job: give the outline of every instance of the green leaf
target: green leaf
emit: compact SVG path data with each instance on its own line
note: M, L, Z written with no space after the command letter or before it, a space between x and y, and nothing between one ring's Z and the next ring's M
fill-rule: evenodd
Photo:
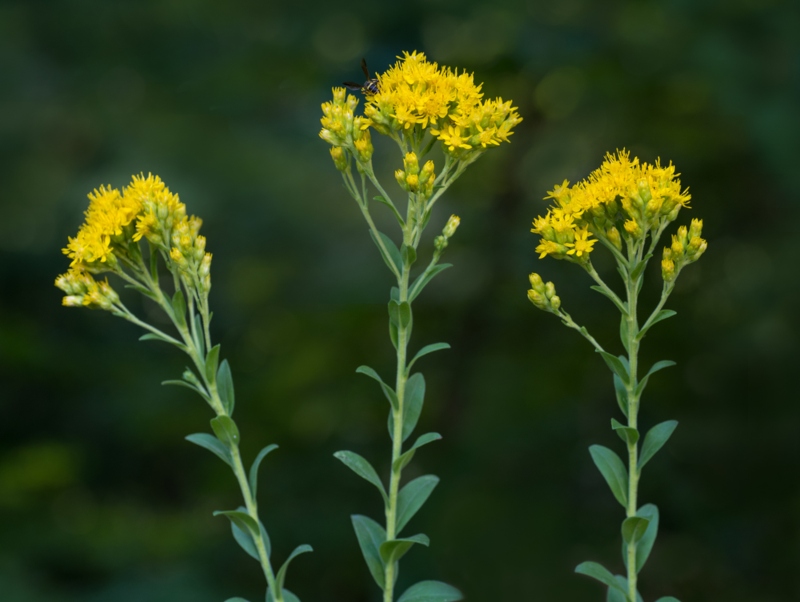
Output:
M224 444L230 447L238 445L240 437L239 431L237 426L233 419L225 415L220 415L211 420L210 423L213 430L218 439Z
M638 463L639 472L644 466L661 448L671 436L678 424L676 420L669 420L654 426L645 436L641 452Z
M416 250L413 246L403 244L401 247L401 256L406 265L411 266L416 260L417 255Z
M282 594L283 602L300 602L299 598L289 590L283 587ZM266 602L274 602L274 599L270 590L268 588L266 596Z
M594 578L610 588L618 591L627 597L627 593L623 587L609 571L599 563L588 561L580 564L575 568L575 572L581 574Z
M253 558L260 562L260 560L257 549L252 536L249 532L241 529L235 522L231 521L231 527L233 536L236 541L245 552Z
M625 306L621 304L616 297L609 293L602 287L598 285L593 285L589 288L599 293L606 297L619 309L621 313L626 314L627 310Z
M627 314L623 312L621 316L620 323L620 338L624 347L626 352L630 352L628 343L629 337L628 318Z
M672 596L666 596L658 599L656 602L680 602L678 599Z
M429 580L420 582L408 588L396 602L456 602L463 599L463 596L459 590L442 582Z
M399 302L391 298L387 305L390 322L391 323L399 327L400 323L400 302Z
M637 340L643 339L646 333L652 326L661 321L669 318L677 314L677 312L670 310L661 310L653 319L650 323L645 326L637 335Z
M381 255L387 265L392 272L397 275L402 273L403 262L399 250L395 244L389 237L378 231L378 235L383 243L383 248L376 237L374 232L370 229L370 235L378 248Z
M217 373L219 364L219 359L220 345L218 344L209 350L208 354L206 357L205 366L206 376L209 382L213 381Z
M407 380L405 389L403 413L403 442L407 439L413 431L417 424L423 406L426 387L424 377L421 373L416 373Z
M383 485L377 473L370 463L363 457L351 451L339 451L333 454L339 460L343 463L359 476L376 486L380 492L386 504L389 503L387 494Z
M249 601L241 597L234 597L226 600L225 602L249 602Z
M148 334L141 335L138 340L141 341L146 341L153 340L163 342L170 342L162 336L154 333L146 333Z
M625 594L621 594L618 590L609 588L607 592L606 602L629 602L630 598ZM626 593L628 590L628 582L627 578L621 575L615 575L615 578ZM637 602L644 602L641 596L637 591Z
M184 326L186 325L186 304L184 295L181 289L179 287L172 298L171 303L174 316L179 325Z
M216 511L212 514L215 516L226 516L231 522L235 523L238 528L248 533L253 537L259 532L260 528L254 519L247 513L241 510L236 510L234 511Z
M400 491L398 496L396 522L396 532L399 533L408 522L417 512L426 501L440 480L437 476L431 475L426 475L417 478L405 485Z
M233 468L233 461L229 451L217 438L210 434L204 433L196 433L185 437L186 440L206 449L210 451L216 455L232 468Z
M625 519L622 524L621 529L623 540L628 543L637 543L643 536L646 530L649 525L649 521L645 518L637 516L633 516Z
M415 544L420 544L425 546L429 546L429 538L423 534L419 534L406 538L396 539L384 542L380 545L379 552L383 561L387 565L394 563L400 560L405 553Z
M623 384L629 382L629 376L627 367L620 358L604 351L598 351L610 369L622 380Z
M374 369L363 364L356 369L356 373L364 374L377 381L380 385L385 395L390 402L392 408L396 410L400 406L395 391L384 382Z
M191 389L193 391L197 392L205 398L207 398L204 392L200 390L192 384L182 380L166 380L161 382L161 385L167 385L180 386Z
M416 298L433 278L441 272L453 266L450 264L439 264L428 270L427 270L420 274L409 289L408 299L410 303Z
M196 314L194 321L195 325L195 329L192 337L194 341L199 354L201 357L205 357L205 344L204 340L202 322L201 318L199 314Z
M641 381L637 384L636 393L637 397L640 396L646 387L650 376L654 373L664 368L669 367L675 365L675 361L666 360L655 363Z
M152 292L152 291L141 285L135 284L126 284L123 288L131 289L135 290L147 297L152 299L157 302L159 301L158 296Z
M399 326L404 329L408 328L412 321L412 312L410 304L405 301L400 303L398 309Z
M278 448L278 444L271 444L263 448L256 457L249 471L249 482L252 496L255 500L257 494L258 476L259 467L263 459L272 451Z
M413 358L408 365L409 370L417 360L426 355L433 352L440 350L447 349L451 348L449 344L445 343L436 343L427 345L421 349L417 353Z
M397 350L398 344L398 334L397 325L389 321L389 331L390 339L394 348Z
M391 201L380 195L373 197L374 200L388 206L396 219L401 226L406 225L401 215L395 206Z
M627 398L627 390L621 379L614 373L613 379L616 397L619 407L626 418L628 417Z
M232 415L235 403L235 397L233 381L229 364L226 358L221 362L216 376L218 392L224 408L229 415Z
M283 585L284 585L286 573L290 562L297 556L304 553L313 552L313 548L309 545L303 544L296 547L283 564L276 575L276 587L283 591L284 591Z
M625 443L630 446L635 445L639 438L639 432L634 428L623 425L613 418L611 420L611 426Z
M359 515L353 515L351 518L361 550L369 570L373 578L381 589L384 589L385 579L384 571L385 567L384 563L379 551L380 547L386 540L386 532L377 522L365 516Z
M399 288L395 286L392 286L390 290L390 299L397 301L399 303L400 299L400 295Z
M396 459L393 464L393 470L398 471L402 470L411 460L415 453L417 448L442 438L439 433L427 433L418 437L414 444L405 452Z
M593 460L608 484L614 496L623 507L627 506L628 475L625 467L622 461L615 452L603 446L597 445L591 445L589 450Z
M635 280L639 277L645 268L650 259L654 255L651 253L647 253L643 258L634 268L631 272L631 278Z
M657 507L652 504L646 504L637 511L636 516L646 519L649 523L643 535L637 544L636 553L636 570L637 574L641 571L650 554L656 539L659 525L659 512ZM625 542L622 546L624 560L627 569L627 552Z

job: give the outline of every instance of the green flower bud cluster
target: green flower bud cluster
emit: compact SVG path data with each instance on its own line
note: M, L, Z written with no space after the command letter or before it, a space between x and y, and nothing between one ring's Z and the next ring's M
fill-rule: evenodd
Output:
M460 223L460 217L452 214L451 216L443 229L442 234L438 236L434 239L434 246L437 252L441 253L448 245L448 241L455 233Z
M432 194L435 180L434 163L429 159L420 170L418 158L414 152L408 152L404 158L404 169L395 171L395 177L398 183L404 190L414 193L419 193L423 199L429 198Z
M664 248L662 262L662 276L665 282L669 283L674 282L682 268L698 260L707 249L707 241L701 237L703 222L698 219L693 219L688 230L686 226L680 226L676 235L672 235L672 242L670 246Z
M535 307L542 310L558 314L561 306L561 298L556 294L555 285L551 282L544 283L540 275L536 273L531 273L529 277L531 288L527 291L528 298Z

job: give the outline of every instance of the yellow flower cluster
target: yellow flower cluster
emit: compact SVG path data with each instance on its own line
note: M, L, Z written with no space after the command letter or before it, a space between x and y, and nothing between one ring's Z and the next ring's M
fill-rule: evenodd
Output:
M396 170L395 177L399 185L404 189L413 193L420 193L423 198L428 198L432 195L435 180L434 165L433 161L427 161L420 170L418 157L414 152L408 152L404 158L404 170Z
M322 139L332 145L331 155L338 170L343 171L347 170L348 160L343 148L348 148L357 154L360 163L366 163L371 160L373 149L369 130L370 120L362 116L356 116L354 112L359 102L355 96L346 93L345 88L333 88L333 100L322 104L323 117L321 119L322 129L319 134Z
M510 101L505 102L500 98L493 100L482 100L481 84L475 85L472 74L456 71L427 61L424 53L405 53L401 60L384 73L378 75L378 93L368 96L364 113L378 133L390 135L392 131L405 131L413 128L430 129L431 134L441 141L446 151L460 158L467 152L508 141L513 129L522 119Z
M703 224L702 220L692 219L689 229L685 226L679 227L676 235L672 235L672 242L670 247L665 247L663 252L662 267L662 277L667 282L674 281L681 269L687 265L698 260L707 248L707 241L701 238Z
M96 282L90 274L120 270L120 258L130 267L142 261L138 243L143 237L158 251L162 251L179 269L182 277L206 293L210 287L210 270L211 254L205 251L206 240L199 232L202 221L198 218L187 216L185 206L157 175L133 176L131 183L121 191L103 185L88 195L90 203L85 215L85 220L75 237L69 237L67 247L62 251L72 259L69 272L56 279L56 285L67 293L63 304L72 306L81 305L111 309L101 299L114 292L107 283Z
M650 233L659 229L667 222L673 221L682 207L688 207L690 196L681 186L673 165L662 166L658 160L654 165L642 163L623 149L615 154L608 153L601 167L590 174L588 178L570 187L566 180L549 192L547 197L554 201L547 214L534 219L532 231L542 237L536 250L542 259L546 255L580 262L587 261L597 239L590 239L592 235L604 239L618 249L622 249L621 227L627 240L642 240Z

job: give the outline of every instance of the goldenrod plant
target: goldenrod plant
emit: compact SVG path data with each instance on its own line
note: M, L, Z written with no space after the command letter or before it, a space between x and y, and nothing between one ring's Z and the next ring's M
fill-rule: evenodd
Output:
M672 419L652 427L641 439L638 418L641 397L653 373L675 364L667 360L657 361L645 372L639 367L639 353L641 342L651 327L676 314L664 306L682 269L700 258L707 248L707 242L701 238L702 220L693 219L689 227L680 226L663 252L661 264L662 290L659 301L641 325L639 319L639 297L647 267L665 230L689 204L690 196L681 186L673 165L641 163L624 150L606 156L602 165L585 180L571 186L566 180L547 194L554 201L546 215L534 219L532 231L542 237L537 249L541 258L549 256L575 263L586 271L595 283L591 288L608 298L621 313L620 338L626 354L617 356L609 352L583 327L578 325L565 310L552 282L545 283L537 273L531 273L528 298L537 308L555 314L566 326L579 332L601 356L611 371L618 404L627 424L611 418L611 427L626 445L628 462L627 468L615 451L596 444L589 448L592 459L626 514L621 526L623 560L627 576L615 575L597 562L583 562L575 571L589 576L607 585L607 602L642 602L637 586L638 576L651 551L658 531L659 511L654 504L638 505L638 487L643 468L670 438L678 423ZM614 258L624 286L624 293L620 296L602 279L592 264L591 256L598 241ZM678 602L675 597L661 597L658 602Z
M245 469L239 448L240 433L232 417L235 398L231 370L227 360L220 361L220 345L213 345L210 332L211 313L209 303L211 254L206 251L206 238L200 234L201 219L187 215L185 206L157 175L139 175L122 191L103 186L89 194L90 202L85 221L74 238L70 237L64 252L72 259L68 272L56 278L56 286L66 293L64 306L106 310L139 326L148 332L139 339L165 342L177 347L189 357L190 363L180 379L161 383L189 388L205 400L215 413L211 426L213 433L197 433L185 437L191 442L212 452L231 468L240 487L244 505L234 510L214 512L230 520L233 537L247 553L260 563L267 582L266 602L298 602L297 597L284 587L288 565L295 556L312 550L308 545L298 546L276 573L271 563L271 546L269 536L260 518L256 498L259 466L266 455L278 446L265 446L255 458L248 473ZM117 276L130 288L145 296L162 310L174 327L174 334L169 334L133 314L106 279L98 280L96 276L105 272ZM247 602L237 596L227 602Z
M385 526L361 514L351 518L368 569L383 594L383 602L392 602L401 558L414 544L429 545L429 539L425 534L402 535L404 528L428 498L440 479L433 475L420 476L401 487L403 471L420 447L441 438L438 433L421 434L412 445L403 446L414 430L424 404L425 380L421 372L412 373L413 366L424 355L450 347L445 343L426 344L409 360L409 345L413 324L412 304L428 283L450 265L439 261L461 220L451 215L440 234L434 238L430 262L411 277L422 235L430 220L435 203L475 160L490 148L508 141L514 127L522 120L510 101L482 99L481 85L474 84L473 75L429 62L421 52L405 53L396 64L364 86L365 104L363 115L356 115L359 99L342 88L333 88L333 101L323 103L320 137L331 145L330 152L335 165L369 226L369 232L395 282L388 301L389 333L397 360L393 384L388 383L370 366L360 366L357 371L377 381L389 403L388 428L391 440L391 458L388 486L366 459L351 451L336 452L336 457L379 490L385 510ZM406 199L404 212L376 176L372 165L373 148L371 132L393 139L399 149L402 165L394 175ZM461 599L460 591L440 581L423 581L410 586L400 597L398 602L447 602ZM399 245L376 227L371 211L369 184L378 192L373 200L387 207L399 227ZM443 163L437 175L433 160L424 160L435 147L442 149Z

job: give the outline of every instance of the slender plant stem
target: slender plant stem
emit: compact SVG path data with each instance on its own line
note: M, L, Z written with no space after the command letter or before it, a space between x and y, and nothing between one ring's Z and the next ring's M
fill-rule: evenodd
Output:
M627 346L629 358L629 378L626 384L628 413L628 427L637 429L639 403L637 370L638 370L639 331L637 315L639 280L642 276L641 272L636 278L631 278L631 271L625 270L626 277L627 309ZM626 514L628 518L636 516L639 474L638 469L638 442L628 442L629 478L628 503ZM629 595L631 602L637 602L637 578L636 555L637 542L633 540L627 544L627 567Z

